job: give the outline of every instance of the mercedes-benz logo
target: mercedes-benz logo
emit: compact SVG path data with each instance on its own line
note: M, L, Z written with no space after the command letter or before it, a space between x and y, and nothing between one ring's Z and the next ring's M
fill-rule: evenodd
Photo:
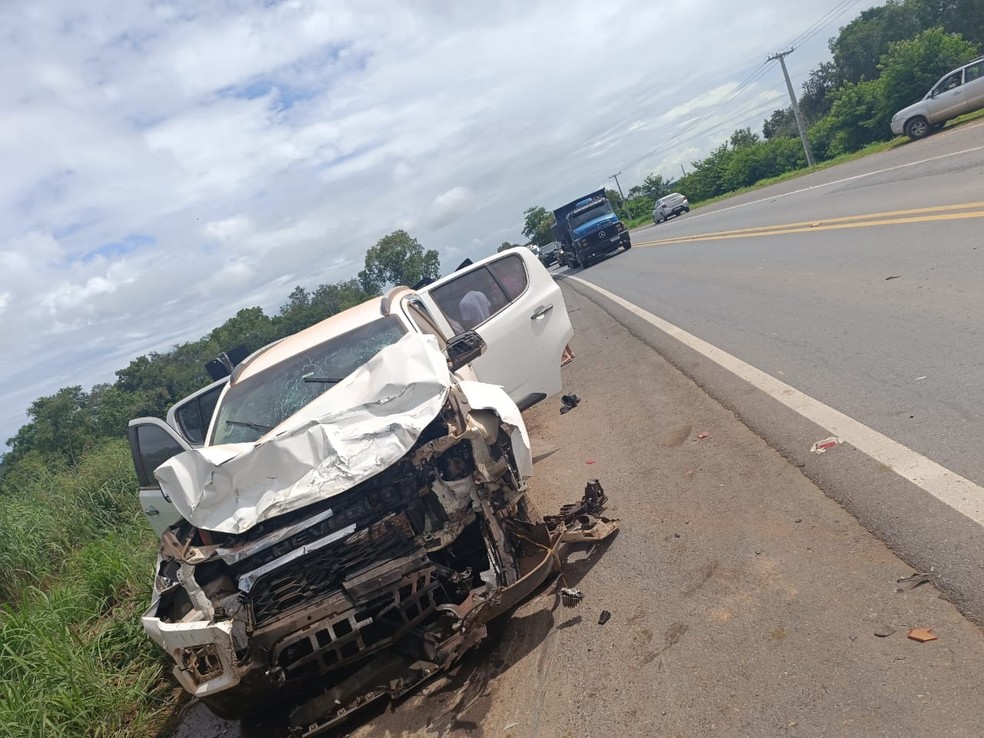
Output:
M604 230L603 230L599 233L599 237L604 238L606 234Z

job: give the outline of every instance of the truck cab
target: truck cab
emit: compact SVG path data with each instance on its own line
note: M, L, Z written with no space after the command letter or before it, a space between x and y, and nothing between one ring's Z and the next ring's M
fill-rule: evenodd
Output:
M604 255L617 251L631 248L630 234L613 209L603 189L563 206L554 211L556 222L554 233L563 245L563 261L567 266L585 268Z

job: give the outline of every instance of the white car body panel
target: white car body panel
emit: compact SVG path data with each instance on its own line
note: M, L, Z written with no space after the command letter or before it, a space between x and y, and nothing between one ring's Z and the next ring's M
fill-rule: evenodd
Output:
M564 348L574 335L560 288L538 258L529 249L513 249L483 260L432 283L419 291L420 297L448 335L458 332L452 325L454 318L434 297L435 291L504 259L522 259L528 280L525 291L503 309L473 328L487 344L486 351L470 364L478 381L501 386L521 409L562 390L560 364Z

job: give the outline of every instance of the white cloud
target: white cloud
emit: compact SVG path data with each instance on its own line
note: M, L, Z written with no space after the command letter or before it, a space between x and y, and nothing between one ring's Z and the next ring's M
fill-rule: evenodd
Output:
M19 73L6 76L0 124L0 335L2 349L0 440L14 434L30 401L66 385L111 381L115 371L137 355L199 337L248 304L275 312L295 284L310 287L355 276L367 247L403 223L426 247L439 249L446 268L490 252L503 241L521 242L522 212L532 204L554 205L592 188L622 167L627 188L655 169L671 177L741 124L758 128L770 105L781 105L785 91L777 69L683 135L679 131L706 114L770 52L839 3L832 0L812 4L806 19L800 5L752 0L739 6L724 0L671 0L657 4L632 0L469 3L338 0L329 4L224 0L213 4L49 0L0 6L0 64ZM788 58L794 77L820 62L830 27Z

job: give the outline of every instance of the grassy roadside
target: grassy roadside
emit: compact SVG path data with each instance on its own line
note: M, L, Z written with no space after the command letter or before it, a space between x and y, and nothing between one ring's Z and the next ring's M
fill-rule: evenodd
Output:
M156 551L156 539L142 518L135 492L137 487L125 442L116 440L89 453L77 470L53 469L39 458L20 466L12 478L5 478L0 499L0 695L0 736L60 738L149 736L156 734L173 707L173 690L166 678L164 654L142 633L138 617L146 607Z
M753 185L738 189L691 205L694 210L726 200L736 196L761 189L776 184L796 179L809 174L827 169L885 151L891 150L910 143L906 137L898 137L888 141L875 143L857 151L839 156L819 163L812 169L804 168L790 171L778 176L761 180ZM961 116L948 123L945 130L951 129L965 123L984 118L984 110ZM652 219L649 215L628 220L626 224L629 230L652 224Z

